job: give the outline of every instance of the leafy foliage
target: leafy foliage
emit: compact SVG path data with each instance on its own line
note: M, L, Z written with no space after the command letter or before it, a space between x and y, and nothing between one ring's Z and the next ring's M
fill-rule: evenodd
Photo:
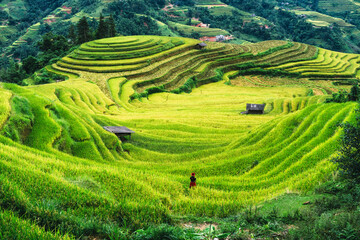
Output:
M351 88L351 89L349 93L345 90L340 90L339 92L335 93L332 94L332 98L327 99L327 102L332 102L343 103L349 101L358 101L360 100L360 96L359 87L357 83Z
M347 122L340 125L343 130L343 134L341 138L341 147L339 150L339 155L332 160L339 165L338 166L343 176L348 179L355 182L360 183L360 107L356 110L357 112L355 122L351 123L352 122Z
M108 26L104 20L104 18L102 14L100 14L99 23L98 27L96 31L96 34L95 35L96 39L106 38L108 35Z
M77 43L79 44L90 41L91 40L91 36L89 26L86 18L85 16L81 18L77 24Z
M27 99L19 96L12 97L12 112L8 122L2 130L2 134L7 137L14 141L23 143L32 127L34 119L34 116L32 112L31 107Z
M42 40L38 42L39 48L44 52L53 52L56 54L62 54L62 53L67 51L70 47L68 43L67 44L67 40L64 36L58 35L56 35L51 32L50 32L42 36Z

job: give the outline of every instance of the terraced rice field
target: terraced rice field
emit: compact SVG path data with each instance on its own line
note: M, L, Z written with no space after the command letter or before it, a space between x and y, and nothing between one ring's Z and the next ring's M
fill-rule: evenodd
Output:
M358 67L354 56L331 52L303 44L273 41L250 45L234 45L211 43L203 50L196 49L197 40L149 36L131 36L105 39L83 44L80 48L47 69L68 77L66 81L52 84L24 87L8 84L0 84L0 216L7 230L18 229L24 236L29 228L36 235L65 239L96 236L111 238L125 227L136 229L152 223L171 222L174 216L187 215L225 217L237 213L250 204L256 204L287 192L307 192L330 177L334 167L328 159L335 153L341 132L336 128L337 123L353 119L356 103L324 104L327 91L337 91L330 82L300 78L271 77L270 73L278 73L269 67L279 68L292 64L287 73L295 73L295 67L303 66L304 73L311 73L307 68L309 61L313 61L314 68L349 72ZM126 126L136 132L130 140L122 142L114 135L104 130L102 126ZM247 103L266 103L265 115L242 115ZM197 188L188 190L190 172L197 173ZM310 96L309 89L320 89L314 96ZM243 85L244 80L253 85ZM251 73L268 74L255 76Z
M231 34L227 31L222 29L216 28L207 28L195 27L182 24L169 21L168 24L168 25L171 29L175 29L177 31L181 31L188 35L189 35L194 32L195 32L199 33L201 37L206 36L210 37L214 36L223 35L229 35Z
M354 11L354 9L358 9L360 6L359 2L352 0L319 0L319 5L318 3L319 8L324 9L329 12L339 13L349 11Z
M334 52L327 50L323 49L319 49L317 53L317 57L312 60L292 62L293 63L284 63L274 67L268 69L280 69L292 73L300 73L302 77L307 77L311 79L329 79L333 78L341 80L342 79L347 80L345 79L359 78L359 74L360 60L359 55L355 54L349 54Z
M335 23L341 27L348 27L352 28L355 26L351 24L340 18L333 17L328 15L322 14L318 12L312 11L303 11L295 10L291 12L293 12L298 15L306 15L307 19L306 21L314 25L314 26L323 27L328 27L333 24Z
M27 39L32 38L34 37L39 29L40 25L40 23L36 23L28 28L26 33L17 40L10 46L12 47L16 47L21 45L25 43Z

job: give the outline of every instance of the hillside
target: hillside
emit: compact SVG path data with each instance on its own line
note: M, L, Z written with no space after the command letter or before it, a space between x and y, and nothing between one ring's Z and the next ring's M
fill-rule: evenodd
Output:
M97 21L101 13L107 18L112 14L115 19L118 35L148 35L179 36L210 41L227 41L233 43L259 42L266 40L288 40L300 42L338 51L356 53L360 53L360 25L359 2L348 0L344 3L337 1L312 1L308 0L298 1L293 0L285 2L268 0L261 4L257 0L247 1L243 0L235 1L211 1L193 0L175 1L155 0L147 1L147 5L143 0L129 1L88 0L67 1L63 0L51 1L32 1L22 0L10 1L6 0L0 3L0 44L2 48L0 62L0 68L7 68L11 65L7 59L12 58L17 62L22 62L27 56L37 56L40 51L37 44L43 35L50 32L68 37L70 26L78 23L79 19L85 16L89 22L93 38L98 25Z
M238 213L247 207L289 192L305 193L330 178L335 166L328 159L336 152L341 131L336 128L338 123L353 120L356 103L324 103L328 93L337 92L340 84L349 84L350 79L359 79L360 55L335 52L296 42L273 41L244 45L210 43L202 50L196 49L198 40L177 37L131 36L102 39L86 43L53 65L47 67L48 71L68 77L66 81L43 85L23 87L7 83L1 83L0 120L0 226L5 237L17 235L23 238L52 239L124 239L127 233L154 223L173 223L177 216L212 217L227 217ZM114 135L104 130L102 126L125 126L135 131L131 139L122 142ZM242 115L247 103L266 103L265 115ZM190 172L195 172L198 179L196 189L188 189Z

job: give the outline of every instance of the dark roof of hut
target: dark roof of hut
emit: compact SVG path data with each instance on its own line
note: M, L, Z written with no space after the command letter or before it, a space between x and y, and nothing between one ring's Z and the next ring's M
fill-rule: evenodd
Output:
M198 45L202 47L206 47L208 45L206 43L202 42L198 44Z
M249 110L262 111L265 109L265 104L247 104L246 108L249 112Z
M135 133L135 132L124 126L104 126L103 128L108 131L116 134L128 134Z

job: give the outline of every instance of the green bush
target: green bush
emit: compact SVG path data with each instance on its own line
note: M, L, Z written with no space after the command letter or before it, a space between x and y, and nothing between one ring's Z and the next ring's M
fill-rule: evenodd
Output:
M33 124L34 118L31 107L29 102L26 98L19 96L14 96L11 103L12 111L9 119L7 123L4 127L1 132L4 136L9 138L17 142L23 142L31 130Z
M341 137L341 145L338 156L334 157L333 160L338 166L339 170L343 177L349 180L359 184L360 182L360 142L359 138L360 134L360 104L356 112L356 118L354 123L347 122L340 125L343 129L343 134Z

